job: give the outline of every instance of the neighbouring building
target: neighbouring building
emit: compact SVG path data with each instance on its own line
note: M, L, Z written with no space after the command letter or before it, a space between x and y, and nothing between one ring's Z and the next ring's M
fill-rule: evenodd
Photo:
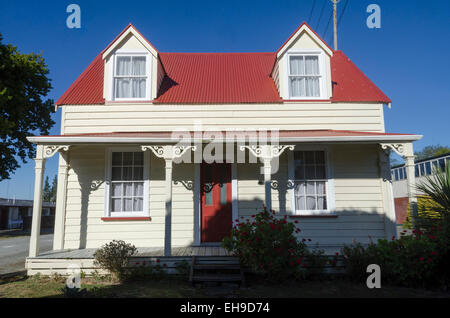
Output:
M33 208L33 200L10 199L0 198L0 230L11 229L31 229L31 220ZM53 227L55 211L55 203L47 202L42 202L42 211L41 226L47 228L51 228Z
M405 222L407 215L407 209L409 204L407 180L407 173L404 163L391 167L391 175L393 186L396 220L397 224L402 224ZM415 161L415 165L414 167L416 183L426 183L427 181L425 177L432 175L435 168L440 169L444 171L446 166L450 164L450 153Z

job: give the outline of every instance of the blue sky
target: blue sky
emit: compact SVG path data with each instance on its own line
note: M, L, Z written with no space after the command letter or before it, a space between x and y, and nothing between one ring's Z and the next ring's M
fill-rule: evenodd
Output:
M42 52L49 67L53 88L49 97L56 100L70 85L102 49L130 22L161 52L274 52L303 21L309 21L313 29L332 46L332 23L326 28L331 12L331 2L327 0L317 0L311 15L313 0L286 0L170 1L69 1L23 1L3 1L0 13L0 31L4 38L3 42L17 45L22 53ZM393 100L391 109L385 108L386 131L423 134L424 138L415 144L416 151L433 144L450 145L448 137L448 121L450 117L450 61L448 54L450 47L450 1L341 0L338 7L341 13L347 1L347 6L339 26L339 46L357 66ZM0 182L0 197L33 198L34 164L30 162L18 169L9 181ZM67 17L66 8L71 2L81 6L81 29L68 29L65 22ZM366 7L373 2L381 7L381 29L369 29L366 25ZM52 178L57 172L57 156L47 162L47 174ZM52 116L57 123L50 134L60 134L60 110Z

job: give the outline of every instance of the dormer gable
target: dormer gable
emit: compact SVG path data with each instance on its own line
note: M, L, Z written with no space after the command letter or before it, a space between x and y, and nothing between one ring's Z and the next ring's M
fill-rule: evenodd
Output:
M328 100L332 97L331 76L331 58L335 52L304 22L294 31L288 39L276 52L277 58L273 69L272 76L276 81L277 87L283 100Z
M159 53L154 47L133 25L129 24L102 52L102 57L105 63L104 72L104 79L103 96L106 101L128 102L143 101L150 101L156 98L163 70L162 66L159 62Z

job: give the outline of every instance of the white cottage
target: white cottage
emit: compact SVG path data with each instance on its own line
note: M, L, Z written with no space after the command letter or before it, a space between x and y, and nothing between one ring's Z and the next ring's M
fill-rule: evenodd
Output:
M304 22L275 53L161 53L130 24L102 51L56 103L61 113L61 135L28 137L37 147L33 223L29 257L27 263L29 273L57 271L67 258L85 268L92 267L92 252L103 244L117 238L138 246L141 256L183 257L198 253L205 255L220 255L223 251L217 247L236 219L253 215L268 206L280 216L299 221L302 229L298 238L311 238L311 244L332 253L354 240L364 243L381 238L396 236L395 217L388 152L392 150L405 157L410 190L414 182L413 141L420 139L421 135L385 133L384 108L392 101L354 65L343 52L332 49ZM54 247L51 253L39 254L39 225L42 197L42 182L45 160L58 153L59 164ZM411 190L410 203L415 203Z

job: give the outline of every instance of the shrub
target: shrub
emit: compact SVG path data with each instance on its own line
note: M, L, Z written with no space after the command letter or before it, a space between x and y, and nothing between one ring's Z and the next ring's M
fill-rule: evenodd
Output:
M159 258L153 263L150 261L139 261L132 265L132 266L126 273L124 278L127 280L132 280L145 278L156 279L160 279L164 278L166 273L165 270L166 264L161 265Z
M448 267L445 267L448 261L448 248L444 249L443 238L430 234L426 234L418 230L414 230L412 235L404 235L399 239L386 240L382 239L378 240L377 244L371 244L364 246L359 243L344 246L342 252L347 275L353 280L364 281L367 277L366 269L369 264L376 264L380 265L382 278L386 283L412 287L430 287L448 284Z
M124 278L125 270L128 265L128 260L132 255L136 254L137 250L134 245L128 244L121 240L113 240L113 241L104 245L95 252L94 257L94 265L98 266L109 271L115 279L121 280Z
M305 262L305 258L308 254L305 242L298 242L294 233L301 232L294 223L287 222L287 216L282 219L276 218L273 210L269 212L265 207L264 211L252 216L244 221L240 222L236 220L237 224L233 227L229 236L224 238L222 246L234 255L239 257L242 264L250 268L256 273L265 275L269 278L275 280L284 279L293 275L298 275L298 271L304 271Z

